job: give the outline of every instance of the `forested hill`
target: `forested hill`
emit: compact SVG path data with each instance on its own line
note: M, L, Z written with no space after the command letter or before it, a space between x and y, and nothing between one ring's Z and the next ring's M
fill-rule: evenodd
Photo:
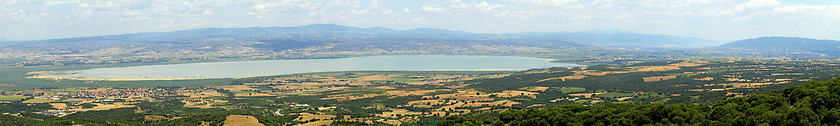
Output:
M486 113L463 116L451 116L437 125L509 125L513 126L528 125L551 125L555 126L568 125L643 125L647 124L664 125L795 125L799 126L806 125L840 125L840 100L840 77L826 81L815 81L797 86L791 86L779 91L746 97L723 100L711 105L697 104L646 104L642 105L634 104L611 104L591 106L573 105L565 105L555 106L545 109L510 110L499 113Z
M549 34L542 36L537 36L543 38L551 38L580 43L595 45L599 46L616 47L644 48L657 47L661 48L664 47L668 48L672 47L681 48L691 48L712 47L724 44L726 42L704 39L687 37L663 35L645 34L630 32L614 31L610 32L598 31L588 31L584 32L560 33Z
M172 41L187 42L198 41L202 42L220 39L228 41L256 41L276 39L285 36L296 36L301 38L294 38L302 43L321 42L330 42L316 39L317 38L339 38L343 41L361 40L366 41L379 41L391 39L407 39L429 43L444 40L459 40L482 41L492 40L501 41L500 45L510 45L522 40L561 43L571 42L574 44L619 47L709 47L724 44L718 41L695 38L665 35L658 35L629 32L566 32L532 33L492 34L474 33L441 29L423 28L404 30L396 30L380 27L362 28L331 24L315 24L306 26L290 27L264 27L242 28L206 28L168 32L153 32L117 35L97 36L43 40L21 42L22 44L39 43L85 43L96 42L119 43L146 43L162 41Z
M791 51L799 51L822 52L837 52L840 48L840 41L828 40L822 40L806 38L784 37L759 37L761 38L746 39L737 41L722 45L719 47L728 48L735 48L750 49L761 50L776 51L780 50Z

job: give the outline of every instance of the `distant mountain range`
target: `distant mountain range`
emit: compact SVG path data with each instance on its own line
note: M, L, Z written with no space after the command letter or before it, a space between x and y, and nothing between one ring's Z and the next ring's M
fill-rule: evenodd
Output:
M603 30L576 32L535 32L492 34L474 33L441 29L423 28L404 30L395 30L381 27L361 28L330 24L316 24L296 27L213 28L206 28L169 32L157 32L29 41L6 42L1 45L3 49L28 54L67 56L122 56L127 57L144 56L153 57L168 56L175 59L198 59L210 57L263 57L300 58L323 57L337 57L354 55L423 54L451 54L506 55L527 53L540 55L561 50L574 53L593 53L583 57L595 59L600 58L626 60L621 58L604 58L609 54L629 54L627 48L634 53L636 59L645 59L662 55L679 55L687 57L708 57L712 54L724 57L751 56L801 58L805 57L826 58L826 54L840 57L840 42L832 40L820 40L804 38L780 37L766 37L741 40L729 43L705 39L667 35L648 34L611 30ZM556 55L568 55L560 53Z
M641 48L650 47L665 47L688 48L711 47L723 44L726 42L695 38L685 37L665 35L644 34L628 32L575 32L571 33L563 33L549 34L541 37L560 39L578 43L589 44L598 46L615 47L637 47Z
M840 53L840 41L830 40L822 40L806 38L788 37L762 37L758 38L740 40L725 44L720 46L721 48L744 49L756 50L773 51L803 51L807 52L828 53Z
M230 37L253 36L258 36L282 34L312 34L339 35L343 33L360 34L377 34L390 35L409 36L435 38L448 38L453 37L457 38L474 37L469 35L478 35L465 32L423 28L401 31L378 27L368 28L361 28L330 24L315 24L297 27L264 27L242 28L206 28L168 32L154 32L130 34L119 35L97 36L73 38L43 40L41 41L56 42L91 41L129 41L133 42L140 41L152 41L173 40L196 39L211 38Z
M43 42L67 42L90 41L138 42L163 41L195 39L232 37L257 36L284 34L316 34L333 35L338 36L342 34L365 34L385 38L396 38L466 40L498 40L503 41L517 39L525 39L539 41L550 41L563 43L567 42L575 44L610 47L629 47L633 48L666 47L688 48L707 47L717 46L725 42L697 38L663 35L644 34L629 32L609 30L577 32L522 33L510 34L484 34L455 31L440 29L422 28L399 31L381 27L361 28L330 24L316 24L296 27L265 27L243 28L207 28L169 32L157 32L117 35L99 36L45 40L40 40Z

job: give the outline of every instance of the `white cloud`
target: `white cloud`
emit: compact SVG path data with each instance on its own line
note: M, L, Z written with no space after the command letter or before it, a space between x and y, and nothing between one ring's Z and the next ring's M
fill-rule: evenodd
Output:
M764 7L771 7L781 5L781 3L775 0L751 0L747 2L739 5L736 7L738 11L742 11L748 9L756 9Z
M486 2L487 1L483 1L479 3L474 5L475 6L478 8L480 8L486 10L492 10L496 8L503 7L503 5L497 4L491 5Z
M547 4L554 6L562 6L574 3L576 3L579 1L577 0L550 0L546 2L548 3Z
M253 6L253 9L258 10L263 10L267 7L269 6L273 6L273 3L259 3L261 4L257 4Z
M790 13L794 13L804 11L815 11L819 12L820 11L831 11L838 12L836 11L840 10L840 6L836 5L820 5L816 6L810 5L795 5L791 6L784 6L773 8L773 11L778 12Z
M439 12L443 11L443 8L439 7L426 6L422 6L421 9L421 10L431 12Z
M383 12L381 13L383 14L387 14L385 15L390 14L394 13L394 11L395 10L387 9Z
M295 26L316 23L338 24L365 27L377 26L401 29L423 27L442 28L475 32L569 31L597 29L613 29L654 33L672 34L719 39L733 39L751 37L759 35L799 35L809 33L815 36L836 36L831 38L840 39L840 33L830 32L839 27L836 22L840 22L840 5L790 5L774 0L755 0L743 1L721 0L522 0L503 0L499 1L479 0L466 1L462 0L423 1L409 4L403 1L353 0L254 0L240 1L218 0L75 0L7 0L0 3L0 38L20 37L25 38L47 38L160 31L168 31L210 27ZM745 30L762 29L755 32L745 32ZM435 12L433 13L413 13L415 12ZM772 27L778 29L766 29Z

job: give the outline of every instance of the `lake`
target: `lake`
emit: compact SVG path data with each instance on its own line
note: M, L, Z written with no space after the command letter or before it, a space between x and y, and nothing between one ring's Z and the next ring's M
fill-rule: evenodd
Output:
M581 65L566 63L554 63L547 59L527 57L507 56L478 56L456 55L397 55L393 56L374 56L328 59L282 60L239 61L229 62L196 63L180 64L154 65L110 68L98 68L83 70L71 71L82 76L100 79L195 79L218 78L229 78L274 75L301 73L321 72L344 71L465 71L488 70L523 70L535 68L566 67L576 67Z

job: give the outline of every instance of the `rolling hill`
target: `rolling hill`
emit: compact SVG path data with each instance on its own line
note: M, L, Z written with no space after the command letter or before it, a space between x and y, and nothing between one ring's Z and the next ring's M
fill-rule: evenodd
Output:
M381 27L363 28L353 27L331 24L315 24L306 26L292 27L264 27L242 28L205 28L189 30L168 32L157 32L86 37L30 41L29 42L61 43L68 42L118 42L122 43L127 42L183 41L217 38L252 39L258 39L266 36L299 35L305 34L309 37L337 36L352 35L365 35L366 38L384 38L419 39L431 41L443 39L448 40L491 40L510 41L514 43L518 40L530 40L549 41L557 43L562 43L569 42L578 45L587 45L613 47L700 47L713 46L721 43L717 41L695 38L664 35L656 35L617 31L608 32L602 31L568 32L557 32L536 34L532 33L502 34L485 34L446 30L442 29L422 28L412 29L399 31Z
M741 49L761 51L784 51L795 52L799 51L804 52L809 52L831 54L835 54L840 53L840 41L830 40L822 40L806 38L788 37L761 37L759 38L747 39L735 41L730 43L719 46L722 48L737 49Z
M676 36L648 34L643 34L631 32L617 31L610 30L608 31L590 31L566 33L549 34L540 37L561 39L573 42L590 44L599 46L614 47L646 48L692 48L711 47L723 44L725 42L704 39Z
M662 47L700 47L714 45L714 41L702 39L663 35L656 35L617 31L558 32L538 33L487 34L427 28L403 30L395 30L381 27L361 28L330 24L314 24L297 27L263 27L241 28L207 28L168 32L156 32L44 40L7 42L3 44L0 50L17 54L30 54L39 57L51 57L62 64L90 64L90 62L72 57L84 57L102 62L166 62L170 59L175 60L215 60L232 58L239 59L282 59L340 57L366 55L420 54L479 55L547 54L557 50L571 53L586 52L601 52L612 53L621 48L642 48L656 50ZM52 62L37 63L27 62L23 65L56 64ZM23 55L9 55L10 58L27 57ZM146 59L134 59L130 57L146 57ZM135 61L119 60L124 57ZM551 55L568 55L556 52ZM649 54L643 50L640 54Z

